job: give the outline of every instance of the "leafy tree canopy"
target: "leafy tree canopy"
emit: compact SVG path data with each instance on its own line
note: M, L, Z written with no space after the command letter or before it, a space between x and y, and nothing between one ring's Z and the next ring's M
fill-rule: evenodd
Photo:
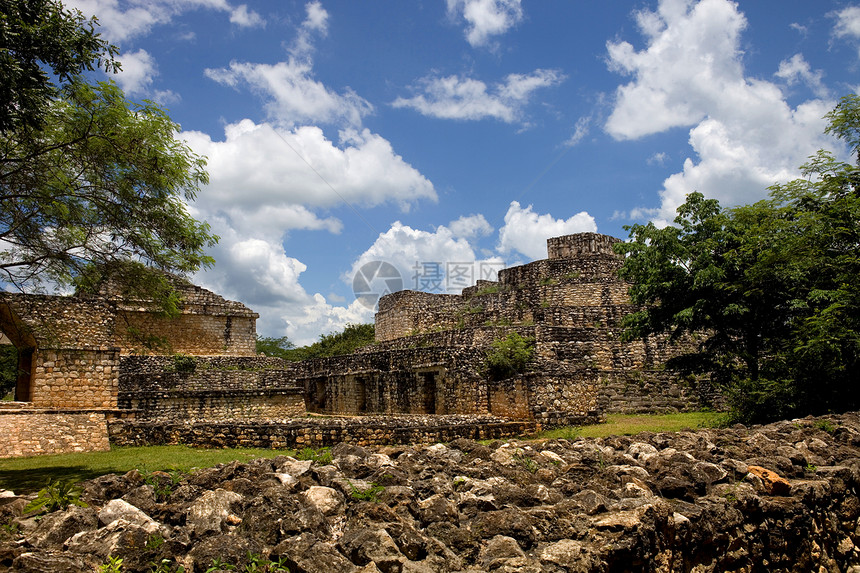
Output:
M841 162L831 153L822 149L802 167L803 178L770 188L770 198L751 205L722 209L717 202L694 192L679 209L675 224L661 229L652 224L628 226L631 241L615 247L626 257L620 276L631 281L630 299L644 308L625 318L625 337L632 338L668 332L675 340L689 335L698 341L692 351L670 362L669 366L695 373L706 373L727 393L737 419L753 421L860 407L856 386L860 370L860 196L857 165ZM851 94L826 116L829 122L827 131L846 142L856 158L860 156L860 98Z
M41 127L45 122L44 111L59 94L59 86L72 81L81 73L99 68L111 71L119 70L119 63L115 58L119 50L100 37L96 30L98 23L96 18L87 19L77 10L66 10L59 0L0 0L0 124L0 132Z
M342 332L321 335L319 341L305 347L297 347L286 337L275 338L258 336L256 348L258 353L293 361L297 361L315 358L336 356L349 354L360 348L375 343L375 328L373 324L348 324Z
M153 269L184 273L212 264L204 249L217 241L206 224L197 222L189 215L186 205L208 180L204 160L175 138L179 128L164 109L152 102L132 103L113 82L88 83L79 73L99 66L116 70L115 49L95 33L96 19L87 20L78 12L65 11L59 1L0 2L2 13L0 64L0 150L0 280L24 290L37 288L44 281L87 289L112 276L131 287L131 294L164 298L167 310L175 310L175 300L160 296L169 290L165 276ZM55 85L44 70L50 67L59 84Z

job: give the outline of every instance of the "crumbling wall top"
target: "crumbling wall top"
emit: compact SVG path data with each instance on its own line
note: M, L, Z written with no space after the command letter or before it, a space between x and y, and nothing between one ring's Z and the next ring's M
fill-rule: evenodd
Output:
M547 241L548 259L562 259L575 258L583 256L604 255L617 256L612 248L614 244L620 242L620 239L607 235L595 233L580 233L550 238Z

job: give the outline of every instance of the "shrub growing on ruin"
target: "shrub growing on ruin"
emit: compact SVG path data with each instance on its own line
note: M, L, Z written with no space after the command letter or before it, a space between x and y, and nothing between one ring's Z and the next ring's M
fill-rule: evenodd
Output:
M511 332L505 338L494 341L491 349L487 354L484 365L487 376L493 380L502 380L522 373L526 370L534 355L534 339L521 337L517 332Z

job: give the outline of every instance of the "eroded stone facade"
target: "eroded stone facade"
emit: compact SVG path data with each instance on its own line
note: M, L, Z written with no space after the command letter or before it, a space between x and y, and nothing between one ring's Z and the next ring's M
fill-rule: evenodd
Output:
M230 301L176 277L170 277L181 298L180 316L164 319L148 301L127 301L107 289L94 297L0 294L0 328L6 341L19 349L19 376L13 403L0 403L0 423L9 435L0 457L108 448L106 417L149 419L217 420L285 418L305 413L302 391L294 383L282 361L273 361L255 356L257 314L240 303ZM177 372L173 362L178 359L201 366L198 372ZM157 340L155 345L141 344Z
M480 281L457 296L404 291L382 297L376 317L376 344L355 355L312 361L296 373L304 386L310 411L332 414L490 414L516 419L532 419L547 427L575 423L601 412L638 411L675 411L697 407L712 397L706 384L687 385L662 370L663 362L683 349L683 344L668 344L665 338L652 337L643 341L621 342L620 320L636 308L628 301L628 285L616 276L622 262L612 249L618 239L592 232L549 239L549 258L499 271L498 282ZM513 332L534 341L534 363L528 372L502 381L490 380L481 369L491 344Z

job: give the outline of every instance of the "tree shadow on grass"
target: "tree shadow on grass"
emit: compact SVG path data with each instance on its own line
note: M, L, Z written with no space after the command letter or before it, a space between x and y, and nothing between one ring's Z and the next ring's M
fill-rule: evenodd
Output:
M50 480L78 482L95 478L110 473L126 473L120 469L114 470L106 469L94 470L85 466L49 466L35 469L0 470L0 489L10 490L18 494L34 493L44 487Z

